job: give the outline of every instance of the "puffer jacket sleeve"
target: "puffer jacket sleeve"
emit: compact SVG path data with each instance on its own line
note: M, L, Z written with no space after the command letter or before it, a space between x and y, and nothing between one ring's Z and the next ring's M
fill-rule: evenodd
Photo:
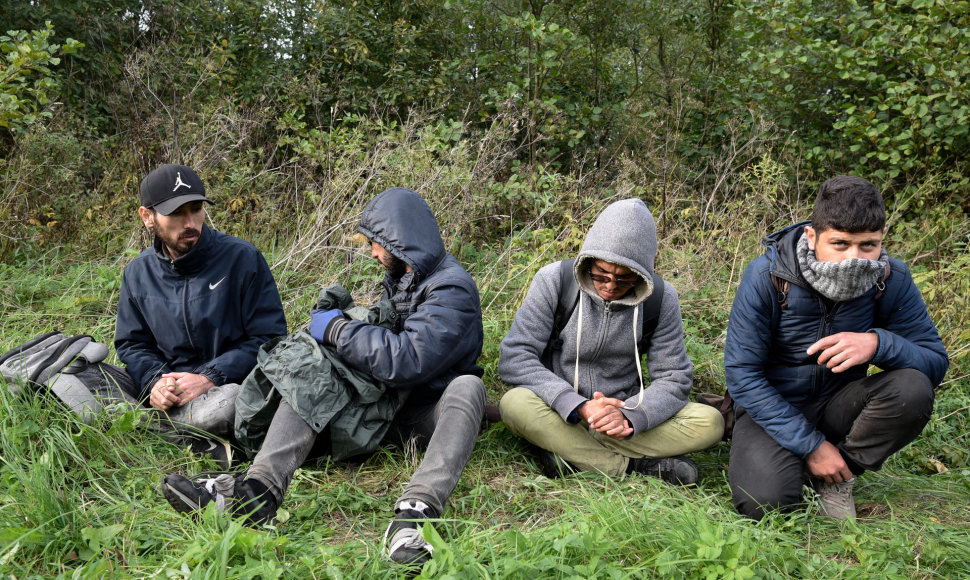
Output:
M336 345L339 356L351 366L393 386L410 386L423 383L445 372L475 349L481 350L481 316L479 296L470 277L443 276L437 280L430 281L420 289L424 295L414 312L409 315L399 333L359 321L350 321L341 332Z
M171 371L166 362L163 354L156 346L156 340L147 321L130 292L130 285L139 283L133 277L137 278L137 274L133 272L134 263L123 275L117 312L115 346L118 357L126 366L126 370L140 390L140 399L147 398L153 385L162 374Z
M908 267L898 260L892 260L892 270L884 295L879 301L879 317L876 328L871 329L880 337L877 351L871 363L885 370L911 368L924 372L935 387L941 383L949 365L948 357L937 330L930 318L924 301L910 274Z
M685 406L692 384L692 364L686 352L681 311L678 296L671 284L665 282L662 310L647 353L647 365L650 377L650 385L643 391L642 402L639 393L627 399L623 413L629 420L636 434L651 429L667 420Z
M727 388L737 406L743 407L755 422L783 447L800 457L805 458L821 445L825 438L804 416L798 409L786 401L767 380L765 370L770 363L773 308L776 293L770 279L768 258L762 256L751 263L746 270L735 296L729 320L725 350L725 368Z
M528 388L566 420L569 415L576 407L587 399L574 391L571 384L544 366L541 361L541 356L549 341L553 328L555 311L559 301L560 269L561 262L545 266L537 272L522 304L516 314L510 329L501 344L498 372L502 380L513 386Z
M278 289L269 267L261 253L253 247L250 251L252 262L255 266L248 283L241 293L239 307L244 338L211 360L201 365L196 371L203 374L214 374L221 378L223 383L240 383L256 365L259 346L271 339L288 333L283 307Z

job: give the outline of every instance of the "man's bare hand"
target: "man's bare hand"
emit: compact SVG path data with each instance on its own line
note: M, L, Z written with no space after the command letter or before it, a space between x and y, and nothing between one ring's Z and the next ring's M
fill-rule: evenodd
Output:
M163 375L161 380L172 379L174 386L170 392L174 394L176 398L174 405L179 406L183 406L197 397L205 393L214 386L213 382L209 379L201 375L192 373L180 372L174 372Z
M149 402L151 406L163 411L167 411L174 406L179 405L179 399L176 390L176 379L165 375L157 381L152 388L150 393Z
M595 392L592 399L587 402L579 411L580 418L584 420L595 430L614 439L621 440L630 435L634 431L628 424L626 418L620 410L626 405L622 400L606 397L600 392Z
M875 355L878 345L878 335L872 332L863 333L841 332L821 339L808 348L807 354L811 355L819 352L818 364L824 365L836 373L845 371L856 365L869 362Z
M812 453L806 459L806 463L809 470L814 477L821 479L829 483L837 483L851 479L853 475L836 447L828 441L823 441L823 443Z

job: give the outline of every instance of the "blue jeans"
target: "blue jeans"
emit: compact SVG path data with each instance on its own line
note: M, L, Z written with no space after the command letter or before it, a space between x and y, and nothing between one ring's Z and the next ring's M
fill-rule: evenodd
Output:
M397 415L385 440L403 445L412 438L419 446L427 448L424 458L398 501L405 500L420 500L441 514L470 456L477 438L485 407L485 388L481 379L471 375L464 375L453 379L437 402L420 405L406 405ZM280 405L271 423L265 439L248 472L247 476L258 480L269 488L280 504L295 471L309 456L318 435L284 400Z

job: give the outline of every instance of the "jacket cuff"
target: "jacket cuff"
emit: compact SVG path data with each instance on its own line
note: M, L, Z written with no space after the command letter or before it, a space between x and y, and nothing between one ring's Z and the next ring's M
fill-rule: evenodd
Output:
M328 324L323 334L324 344L326 345L335 346L340 335L346 326L350 321L344 316L336 316Z
M551 406L561 417L563 420L568 422L570 414L581 404L589 400L570 389L559 394Z
M224 374L213 367L201 367L194 372L208 379L216 386L218 386L226 383L226 378Z

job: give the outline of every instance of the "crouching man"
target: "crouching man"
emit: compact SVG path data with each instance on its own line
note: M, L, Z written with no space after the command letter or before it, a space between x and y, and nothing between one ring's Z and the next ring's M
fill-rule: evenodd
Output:
M801 503L804 475L817 490L823 515L842 519L856 517L852 490L856 477L868 470L878 470L886 459L916 438L931 416L935 390L948 368L948 357L906 265L888 256L883 244L887 216L882 196L872 184L858 177L838 176L822 184L810 222L796 224L765 238L766 253L748 266L736 294L729 321L725 351L726 381L737 411L730 458L729 479L735 505L741 514L760 520L768 510L792 510ZM868 377L869 364L884 370Z

